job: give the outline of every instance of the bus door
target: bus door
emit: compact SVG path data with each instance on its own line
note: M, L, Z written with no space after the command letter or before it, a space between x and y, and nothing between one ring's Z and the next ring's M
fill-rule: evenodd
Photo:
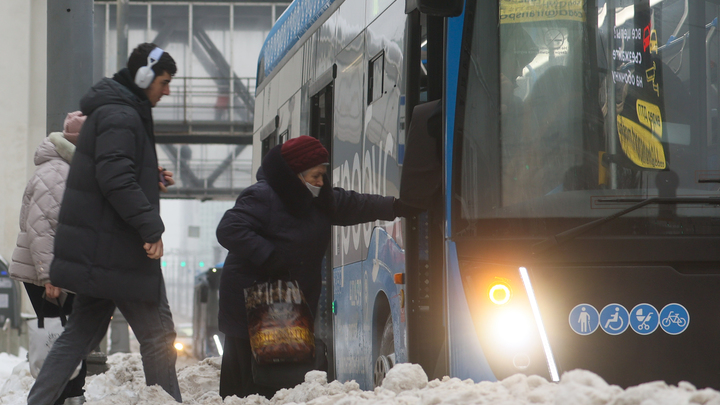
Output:
M442 92L444 63L444 21L442 17L424 14L417 10L408 13L407 59L406 68L407 86L406 91L407 103L406 108L407 126L400 192L401 199L425 211L416 217L406 218L406 256L408 361L422 365L430 378L441 378L448 374L447 341L444 315L445 287L444 277L443 234L444 211L442 205L443 118Z
M336 67L334 64L331 69L309 85L310 103L310 130L309 135L319 140L324 147L330 152L330 168L333 167L332 139L333 123L333 99L334 79L336 75ZM328 381L334 380L335 376L334 347L332 343L334 338L333 323L334 309L333 305L332 262L332 241L327 250L323 261L322 276L322 289L315 321L315 336L323 341L327 346L328 370ZM332 170L327 171L328 180L332 185Z

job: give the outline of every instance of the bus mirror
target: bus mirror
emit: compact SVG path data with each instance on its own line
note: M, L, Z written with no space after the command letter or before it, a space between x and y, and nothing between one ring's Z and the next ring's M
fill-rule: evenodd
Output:
M463 0L406 0L406 13L409 13L415 10L417 10L424 14L431 16L446 17L454 17L458 16L462 13L464 4Z

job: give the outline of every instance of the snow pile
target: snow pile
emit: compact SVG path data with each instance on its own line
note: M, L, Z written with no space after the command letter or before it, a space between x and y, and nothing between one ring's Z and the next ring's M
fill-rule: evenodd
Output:
M380 404L385 405L493 404L508 405L704 405L720 405L720 392L709 389L699 390L685 381L674 387L662 382L652 382L625 389L607 384L602 378L589 371L577 370L564 373L559 383L551 383L539 376L514 375L499 382L479 382L448 377L430 382L420 366L412 364L398 364L390 370L381 387L371 391L362 391L356 382L327 382L326 373L318 371L308 373L303 384L291 389L280 390L271 400L255 395L244 398L230 397L223 401L218 394L220 358L211 358L177 370L184 404L238 405L358 405ZM115 354L108 357L109 370L104 374L88 377L86 383L86 405L118 405L122 404L145 405L172 405L176 402L158 386L146 387L139 354ZM13 365L11 373L0 390L0 405L25 405L27 393L34 382L28 371L27 361L0 353L0 372Z
M9 378L15 366L21 362L25 361L27 355L27 351L23 348L21 348L21 353L17 357L4 352L0 353L0 383L3 382Z
M26 404L26 397L35 380L30 373L28 361L24 358L12 356L5 353L0 353L0 359L3 369L10 364L14 365L10 374L0 389L0 404Z

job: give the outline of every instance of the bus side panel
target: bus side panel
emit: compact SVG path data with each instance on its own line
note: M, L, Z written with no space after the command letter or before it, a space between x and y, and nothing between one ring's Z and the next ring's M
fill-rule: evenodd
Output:
M361 34L366 26L365 15L365 10L366 4L365 0L345 0L339 8L337 23L337 28L336 35L339 41L338 45L340 50L350 45L350 43L354 41L359 34Z
M337 74L334 87L334 121L333 130L334 134L332 164L333 162L332 177L333 186L361 192L362 178L364 99L364 57L365 45L363 36L358 36L349 46L337 55ZM334 227L333 246L333 268L360 261L365 255L366 249L361 237L362 225L347 227Z
M389 301L394 331L395 363L407 362L407 351L406 344L407 340L406 315L406 297L404 284L395 284L394 275L405 272L405 253L390 235L382 228L376 227L373 232L369 248L368 257L363 263L363 270L367 280L368 288L368 297L386 297ZM376 308L372 307L376 300L371 300L367 303L372 310L371 314L376 313ZM366 316L366 324L372 324L373 319ZM371 359L373 363L375 359Z
M256 94L255 103L256 101L256 108L254 114L253 144L252 153L252 166L250 180L251 184L256 182L254 171L260 167L262 151L260 135L260 129L263 127L264 121L263 109L264 105L264 97L265 91L263 90Z
M363 301L364 294L361 259L364 255L365 246L361 242L361 225L347 227L333 227L332 239L333 295L336 305L337 313L334 320L336 378L340 381L354 380L364 385L369 365L365 359L364 348L372 344L363 324L366 307ZM332 180L333 186L360 192L362 181L361 169L364 108L364 36L359 36L339 53L335 61L337 65L337 75L334 82L333 111Z
M403 62L405 26L404 2L396 1L366 29L366 58L369 62L366 77L366 88L369 89L369 80L373 80L373 94L367 94L365 121L365 153L363 169L363 192L397 196L399 189L398 144L400 109L405 84L402 77L404 70ZM366 244L370 236L370 228L366 226L364 238Z
M323 24L320 28L317 34L318 35L316 49L315 64L313 80L315 80L321 75L331 68L335 60L335 56L339 50L338 41L336 34L338 15L338 11L335 11Z
M355 380L363 390L373 389L373 332L373 325L377 323L375 317L379 316L382 325L389 314L393 320L394 338L396 362L407 362L405 317L404 306L404 285L394 284L393 274L404 272L404 253L382 228L375 228L371 240L367 260L333 269L334 295L336 313L334 321L335 333L336 375L339 381ZM381 308L385 308L379 300L388 300L391 314L379 313L376 304Z
M362 272L362 263L358 262L348 265L333 269L333 295L336 312L334 320L334 346L336 378L342 382L354 380L362 386L366 383L366 376L369 372L366 352L364 348L371 345L370 333L364 327L365 300Z

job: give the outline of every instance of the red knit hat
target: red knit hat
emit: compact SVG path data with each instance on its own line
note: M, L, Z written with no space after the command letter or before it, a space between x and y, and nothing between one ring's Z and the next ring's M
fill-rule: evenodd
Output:
M281 147L281 155L293 172L297 174L314 167L323 164L329 163L329 153L318 140L310 136L303 135L299 137L291 139L284 143Z

